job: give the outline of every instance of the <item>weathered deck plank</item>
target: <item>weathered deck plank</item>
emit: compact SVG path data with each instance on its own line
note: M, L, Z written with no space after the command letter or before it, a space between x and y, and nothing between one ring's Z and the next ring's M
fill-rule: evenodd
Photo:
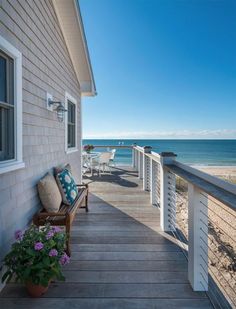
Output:
M9 284L0 295L0 308L18 309L25 308L38 309L43 307L48 308L77 308L128 309L163 308L167 309L180 308L192 308L205 309L212 308L211 304L205 293L193 292L187 280L187 262L182 252L172 236L160 232L159 221L159 210L149 204L149 194L142 191L141 183L135 172L117 169L114 174L100 177L95 176L91 179L86 179L90 184L89 214L80 209L72 230L72 257L71 262L65 269L66 283L52 283L49 290L44 297L35 301L29 298L21 285L15 284Z
M207 309L211 308L210 304L208 299L194 299L194 301L191 299L178 299L138 298L94 298L64 298L63 300L59 298L43 298L38 300L26 298L10 298L8 299L1 299L1 308L20 309L24 309L28 308L33 309L52 308L63 309L67 308L80 309L147 309L174 309L178 308L185 309Z

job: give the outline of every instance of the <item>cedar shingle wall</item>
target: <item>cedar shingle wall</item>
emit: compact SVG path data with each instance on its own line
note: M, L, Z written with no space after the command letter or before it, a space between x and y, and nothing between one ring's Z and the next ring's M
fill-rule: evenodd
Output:
M50 0L0 0L0 34L22 53L23 71L23 159L27 167L23 169L0 175L0 260L9 247L14 231L19 228L23 228L29 222L39 206L39 201L35 184L49 170L55 165L67 162L71 163L76 178L80 179L80 141L81 137L80 120L80 96L79 85L60 29L53 6ZM65 90L78 100L78 139L79 151L68 155L65 152L65 124L58 122L56 113L48 111L46 107L46 92L51 93L56 100L65 101Z

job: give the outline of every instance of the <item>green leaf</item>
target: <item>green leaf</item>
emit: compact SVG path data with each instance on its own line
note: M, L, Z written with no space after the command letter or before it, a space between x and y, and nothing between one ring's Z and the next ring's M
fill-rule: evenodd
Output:
M47 287L49 283L49 280L48 280L44 278L41 280L40 279L40 284L44 286L45 287Z
M7 271L6 271L2 278L2 283L5 282L6 279L10 280L12 276L12 272L9 270Z

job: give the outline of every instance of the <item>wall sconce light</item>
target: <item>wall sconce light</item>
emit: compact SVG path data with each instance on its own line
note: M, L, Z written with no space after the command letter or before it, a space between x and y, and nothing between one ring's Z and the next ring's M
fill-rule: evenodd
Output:
M53 109L57 112L57 117L59 122L63 122L64 118L65 111L66 113L67 111L64 107L62 103L59 101L52 101L50 98L48 101L48 105L49 107L53 106L53 107L57 105L57 107Z

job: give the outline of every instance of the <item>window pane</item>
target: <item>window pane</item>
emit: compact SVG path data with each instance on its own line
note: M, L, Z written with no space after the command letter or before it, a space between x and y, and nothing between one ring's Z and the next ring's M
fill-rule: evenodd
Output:
M72 128L72 144L74 148L75 146L75 125L73 125Z
M5 102L7 102L7 93L6 88L7 84L6 71L7 62L5 58L0 55L0 101Z
M71 120L71 115L72 109L71 108L71 104L68 100L68 121L70 124Z
M71 148L76 146L75 135L76 137L76 131L75 133L76 128L75 124L76 120L76 116L75 114L76 108L75 104L74 104L68 100L68 135L68 148Z
M68 147L71 147L71 139L70 136L71 138L70 129L70 125L68 125L68 142L67 140Z
M14 109L12 108L8 108L0 107L0 161L14 159Z
M75 125L69 124L68 125L68 148L75 147Z
M76 105L72 104L72 109L71 122L75 124L75 106Z
M73 102L68 101L68 122L73 123L75 123L75 104L71 103Z

